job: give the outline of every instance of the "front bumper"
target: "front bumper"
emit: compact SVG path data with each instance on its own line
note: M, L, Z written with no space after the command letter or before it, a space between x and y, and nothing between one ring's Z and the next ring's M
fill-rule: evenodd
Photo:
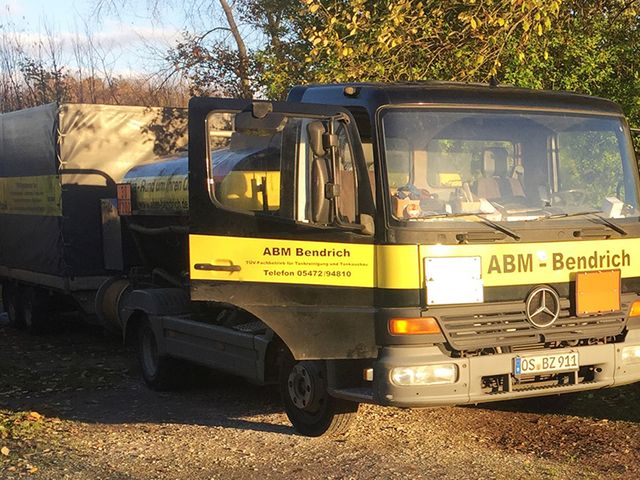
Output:
M625 346L640 345L640 331L630 331L627 335L625 342L618 343L529 352L509 353L478 356L466 358L452 358L444 354L437 347L391 346L382 348L380 355L374 364L372 401L377 404L401 407L425 407L481 403L582 391L622 385L640 381L640 364L625 364L622 360L622 350ZM588 381L578 381L576 384L553 385L532 383L521 389L508 387L498 392L490 392L483 384L483 379L502 376L506 378L512 375L514 359L517 355L552 353L561 353L565 351L578 351L580 366L590 370L592 374ZM458 378L454 384L419 386L397 386L390 381L390 372L392 368L400 366L405 367L444 363L455 363L458 367Z

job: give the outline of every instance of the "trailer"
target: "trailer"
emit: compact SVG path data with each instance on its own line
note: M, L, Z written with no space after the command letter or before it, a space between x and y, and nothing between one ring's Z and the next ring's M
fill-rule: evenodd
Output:
M143 379L152 389L176 388L194 363L237 375L259 384L278 384L288 417L298 432L311 436L346 433L360 403L416 408L554 396L640 381L640 224L638 169L628 125L619 107L608 100L575 94L479 85L427 82L412 84L333 84L293 88L286 103L193 97L188 108L188 153L179 150L184 133L151 128L140 122L130 129L104 130L78 123L77 137L96 149L93 156L71 155L65 144L74 138L64 122L72 106L43 107L55 121L31 122L37 110L4 115L0 170L4 224L0 238L0 274L12 323L46 323L48 307L71 295L79 305L90 304L103 325L137 345ZM48 133L47 148L36 149L28 141L37 130ZM25 241L41 226L52 224L36 242ZM32 188L31 201L22 203L19 191ZM171 147L160 154L154 143ZM74 236L92 226L91 234Z
M50 309L75 307L81 309L90 318L95 317L95 292L104 282L129 269L138 262L132 237L123 232L115 205L116 185L133 166L152 161L163 155L186 148L187 115L185 109L76 104L50 104L1 115L0 186L0 275L3 279L3 303L9 312L10 321L17 326L24 325L34 332L50 328Z

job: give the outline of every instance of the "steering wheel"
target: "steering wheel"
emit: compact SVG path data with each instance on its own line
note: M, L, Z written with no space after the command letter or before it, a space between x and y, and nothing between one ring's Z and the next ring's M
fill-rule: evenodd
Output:
M552 205L565 206L577 206L584 205L587 197L586 191L582 189L570 189L551 193L551 201Z

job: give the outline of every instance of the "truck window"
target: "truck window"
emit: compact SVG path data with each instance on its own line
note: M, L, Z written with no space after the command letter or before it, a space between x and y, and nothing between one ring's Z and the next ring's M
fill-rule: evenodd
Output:
M338 142L337 157L336 161L337 171L336 180L340 187L340 194L337 198L338 213L343 221L347 223L356 223L357 205L357 186L351 142L344 123L339 122L337 128Z
M593 208L599 208L604 198L617 196L617 190L622 183L624 178L622 163L617 137L613 132L591 131L571 131L559 133L558 138L558 149L559 191L574 191L574 197L584 196L583 203ZM591 188L585 189L585 185L589 185Z
M212 200L223 207L238 211L286 217L307 223L327 224L330 220L329 216L313 220L312 215L312 191L314 187L312 162L322 161L327 173L326 181L337 184L335 202L338 221L344 223L355 223L357 219L357 182L351 138L344 122L336 119L323 119L323 125L328 129L330 125L337 139L337 144L334 149L335 161L333 166L330 152L319 158L315 156L310 145L307 128L311 122L318 122L317 118L286 116L277 131L253 130L237 131L235 127L235 113L223 112L213 112L208 116L209 146L209 181ZM297 193L293 194L292 182Z
M297 162L297 189L296 220L306 223L328 224L331 220L328 213L319 219L314 219L312 214L313 192L314 187L313 170L313 163L321 162L329 175L338 186L338 194L335 200L338 221L344 223L357 223L358 207L357 203L358 193L357 179L353 151L353 141L349 134L346 124L341 120L324 120L325 127L329 130L329 123L332 122L331 127L337 138L337 145L335 149L335 172L329 152L320 159L311 149L307 135L307 125L313 120L309 119L303 122L300 132L299 148Z
M282 197L283 137L285 129L276 132L254 131L235 131L234 120L235 113L213 112L208 117L210 170L209 174L210 192L213 199L224 207L235 210L273 215L280 215L283 202L292 201Z
M634 165L630 145L625 136L621 118L559 112L520 112L489 110L425 109L388 108L383 114L384 149L392 214L399 220L430 220L441 222L454 217L459 221L478 221L478 215L497 221L517 221L540 220L587 211L595 211L609 217L625 217L638 216L638 195L633 171Z

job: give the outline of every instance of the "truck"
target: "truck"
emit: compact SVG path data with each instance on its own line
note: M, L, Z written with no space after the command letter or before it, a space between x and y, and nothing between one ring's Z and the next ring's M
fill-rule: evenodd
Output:
M629 384L640 380L640 272L639 175L629 127L619 106L607 100L578 94L476 84L420 82L412 83L345 83L294 87L285 102L198 97L190 100L188 111L58 104L2 115L0 269L4 302L12 323L36 331L49 324L51 309L74 304L136 346L143 379L151 389L175 388L196 364L243 377L254 383L278 385L287 415L297 432L310 436L346 434L360 403L409 408L461 405L538 397L542 400L577 392Z

